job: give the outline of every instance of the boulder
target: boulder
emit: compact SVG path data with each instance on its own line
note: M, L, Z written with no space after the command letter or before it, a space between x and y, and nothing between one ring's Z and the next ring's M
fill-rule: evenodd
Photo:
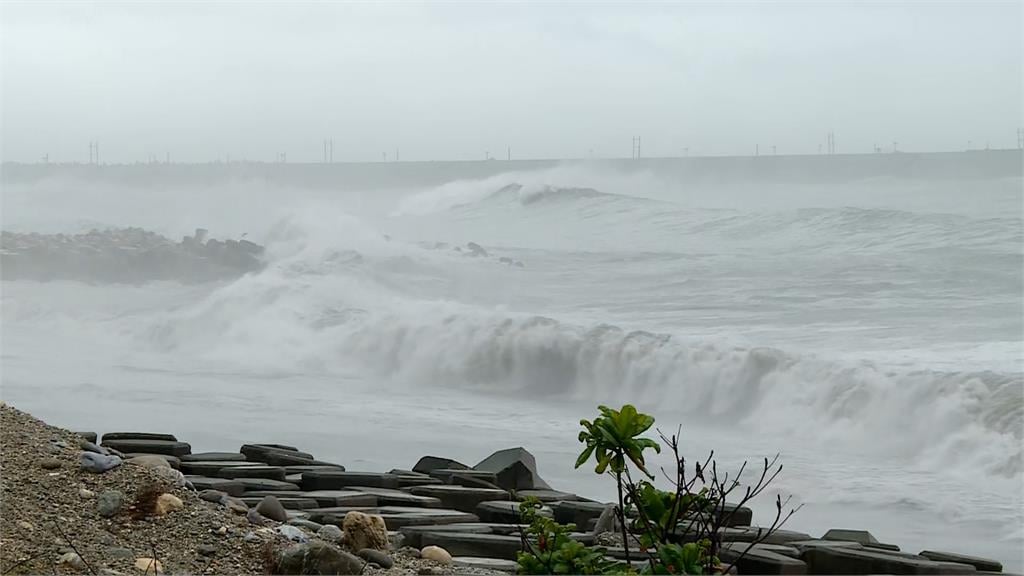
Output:
M496 452L476 465L475 470L492 472L496 474L496 484L507 490L551 489L551 487L539 477L534 456L522 447L517 447Z
M287 448L283 448L279 445L253 444L247 444L240 447L240 452L245 455L247 460L261 462L271 465L277 466L296 465L308 465L315 458L310 454Z
M495 472L474 470L446 469L445 468L432 470L429 474L430 476L438 479L447 484L453 484L452 477L457 474L468 478L473 478L481 480L490 484L496 484L497 478Z
M246 503L237 497L227 496L222 502L229 510L237 514L243 514L248 515L249 507Z
M169 493L164 493L158 497L155 509L155 516L163 516L173 511L182 509L184 504L181 499L174 495Z
M150 440L176 442L177 438L173 435L169 434L137 432L111 432L103 435L102 440L104 444L109 440L115 441L120 440ZM95 442L94 439L89 441Z
M519 509L521 502L508 501L487 501L479 503L474 513L480 518L481 522L490 523L496 523L517 524L522 522ZM544 506L539 511L539 515L553 519L553 512L551 508Z
M440 525L435 524L429 525L422 525L406 526L399 529L400 534L403 536L405 544L417 548L422 548L422 543L421 538L423 533L432 532L455 532L466 533L487 534L494 533L491 525L480 523L456 523L452 524Z
M114 490L108 490L100 493L97 498L96 503L97 512L101 517L110 518L116 515L120 510L124 500L124 493Z
M377 506L404 506L434 508L440 508L442 505L441 501L435 497L415 495L400 490L362 486L350 486L349 490L356 492L375 496Z
M368 549L379 550L388 550L389 543L386 524L380 516L354 511L345 515L342 526L345 541L350 548L356 550Z
M372 549L362 549L357 554L360 558L364 559L367 563L374 564L386 570L391 568L394 564L394 560L386 553Z
M489 534L478 534L446 531L448 532L424 532L421 537L421 542L425 547L436 546L443 548L455 556L474 556L515 560L518 552L523 548L520 536Z
M98 437L96 432L83 432L73 432L78 436L88 442L93 443L97 442Z
M263 500L268 497L275 497L284 509L289 510L307 510L319 507L318 501L312 499L295 497L278 497L270 495L266 496L252 496L252 493L248 493L240 499L250 507L258 507Z
M952 562L962 564L968 564L974 566L978 571L993 572L1003 572L1003 565L998 561L984 558L946 552L925 550L919 555L930 560L941 562Z
M553 509L554 519L561 524L574 524L581 529L588 526L589 521L600 517L608 505L603 503L578 501L564 501L553 504Z
M322 470L302 473L302 488L307 491L324 490L336 490L353 486L361 486L398 489L399 485L397 477L393 475L361 472L351 472L339 470Z
M245 491L245 486L239 481L193 475L184 476L193 486L197 491L210 490L216 490L224 492L232 496L241 496Z
M79 463L82 470L94 473L103 473L120 465L123 461L118 456L98 454L91 452L81 452L79 455Z
M140 455L130 457L126 462L131 465L135 465L150 469L162 467L165 468L172 468L172 467L168 460L162 456L156 455Z
M221 503L228 497L227 493L218 490L204 489L199 494L200 499L208 502L217 503Z
M256 505L256 512L267 518L280 522L286 522L288 517L284 507L276 497L272 496L266 496Z
M422 473L397 469L393 469L388 473L398 477L399 485L402 488L414 486L426 485L443 484L441 480Z
M426 546L420 551L420 558L448 566L452 561L452 556L448 551L441 547L434 545Z
M181 488L186 487L188 483L183 474L178 470L167 467L157 467L152 469L153 473L165 482L175 487Z
M230 452L203 452L201 453L195 453L184 455L180 457L181 462L192 462L196 461L213 462L217 461L222 462L235 462L246 461L245 454Z
M412 494L437 498L441 501L442 506L465 512L474 512L476 508L481 502L490 501L511 500L509 493L503 490L479 488L472 488L452 485L415 486L409 489Z
M427 474L436 469L458 469L465 470L470 469L470 467L457 461L445 458L430 456L425 456L418 461L411 471L422 474Z
M84 451L97 453L107 455L109 454L109 451L105 448L99 446L92 442L87 441L83 439L79 443L79 448Z
M814 574L968 574L976 571L973 565L945 562L936 562L923 557L903 554L893 554L880 550L872 550L868 548L858 549L839 547L815 547L803 551L801 558L807 565L809 573Z
M362 574L364 563L360 558L321 541L313 541L308 543L293 545L283 550L276 555L276 569L272 572L284 575L355 575Z
M191 453L191 448L188 443L169 440L147 439L109 439L105 436L100 446L126 453L140 453L170 455L179 457Z
M461 556L453 558L453 567L472 570L491 571L503 572L511 574L515 574L518 569L518 564L516 561L492 558Z
M343 540L343 531L336 525L329 524L327 525L322 525L316 532L318 537L325 541L340 544Z
M279 467L255 465L249 466L237 466L223 467L215 471L212 476L230 479L251 478L260 478L281 481L285 481L286 474L284 467Z
M309 541L309 537L303 530L293 525L283 524L273 529L276 533L294 542L304 543Z

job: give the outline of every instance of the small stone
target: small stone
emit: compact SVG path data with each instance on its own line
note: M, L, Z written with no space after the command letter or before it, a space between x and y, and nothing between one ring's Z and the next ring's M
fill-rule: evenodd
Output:
M96 496L95 492L84 488L80 488L78 492L79 497L83 499L90 499Z
M248 510L246 514L247 519L250 524L258 526L262 526L266 524L266 519L255 510Z
M308 535L301 529L292 525L284 524L275 528L275 532L294 542L304 543L309 541Z
M321 539L325 541L337 544L342 543L343 532L337 525L327 524L321 527L317 532L317 536Z
M211 544L202 544L197 547L197 551L200 555L205 556L212 556L216 555L218 551L218 546Z
M186 486L187 484L184 474L168 466L166 467L157 467L152 469L155 474L160 478L175 487L182 488Z
M61 448L68 448L68 444L65 442L61 440L51 440L52 444L56 447Z
M400 549L399 552L404 555L410 556L417 559L421 557L421 554L419 549L409 546L405 546Z
M253 532L249 531L243 537L244 542L259 542L260 538Z
M369 549L363 549L358 552L357 555L365 560L369 563L375 564L384 569L390 569L394 564L394 560L385 553L377 550Z
M106 455L109 453L106 449L99 446L94 443L84 439L79 441L79 448L84 451L99 454Z
M57 469L61 467L61 461L57 459L53 458L46 458L41 460L39 464L41 468L48 470L52 470Z
M434 567L423 567L418 570L417 574L420 576L440 576L444 574L444 571L438 568Z
M140 557L136 559L134 567L145 574L159 574L163 573L162 565L158 560L148 557Z
M155 511L156 515L162 516L173 511L183 509L183 501L174 495L169 493L163 493L157 500Z
M121 507L124 499L123 493L116 491L106 491L98 495L96 506L101 517L110 518L116 515Z
M171 468L170 464L164 457L153 455L145 455L127 459L127 464L139 466L150 469L163 468Z
M27 531L34 531L34 528L35 529L33 525L25 521L19 521L17 524L19 528L20 528Z
M226 535L228 532L228 527L226 526L221 526L221 527L217 529L216 533L219 535Z
M276 496L268 495L263 498L257 506L255 510L260 514L265 517L278 522L286 522L288 518L287 512Z
M245 502L237 498L229 496L225 502L225 506L230 510L235 513L240 514L248 514L249 509Z
M103 473L120 465L122 461L119 457L105 455L89 452L80 452L79 459L80 466L83 470L94 473Z
M452 561L452 557L450 553L443 548L436 546L426 546L421 551L421 558L439 563L445 565L449 565Z
M122 547L113 547L108 549L108 555L113 558L120 559L125 559L132 558L135 556L134 552L130 549Z
M76 553L72 552L69 552L62 555L58 560L58 564L69 567L80 572L86 570L87 566L83 559Z
M217 490L208 489L200 492L199 496L202 500L215 503L220 503L225 502L225 498L227 497L227 493Z

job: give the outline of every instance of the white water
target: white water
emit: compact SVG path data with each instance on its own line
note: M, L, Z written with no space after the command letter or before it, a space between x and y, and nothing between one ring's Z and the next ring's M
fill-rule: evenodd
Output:
M357 470L408 467L422 454L437 453L475 462L497 448L522 444L537 454L545 478L558 487L610 499L609 483L586 470L572 471L577 421L600 403L633 402L656 414L667 429L684 424L685 451L694 458L713 448L726 464L781 452L786 468L775 490L805 505L788 527L817 535L831 527L865 528L911 552L934 547L997 557L1016 570L1021 569L1023 396L1021 179L946 181L878 179L826 184L673 179L579 165L397 190L309 189L240 181L227 185L130 187L64 180L8 184L3 191L3 229L22 232L77 232L96 226L139 226L177 238L201 226L222 237L242 234L267 246L268 269L232 282L213 284L88 285L70 282L3 282L3 398L59 426L102 431L131 428L175 432L199 450L230 449L244 441L286 441ZM477 259L433 243L464 244L473 241L492 252ZM755 518L766 522L774 492L763 496ZM502 265L499 256L524 262L524 268Z

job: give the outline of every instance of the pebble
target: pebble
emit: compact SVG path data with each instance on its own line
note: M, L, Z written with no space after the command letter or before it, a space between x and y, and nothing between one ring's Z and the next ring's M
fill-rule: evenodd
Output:
M39 464L41 468L48 470L52 470L57 469L61 467L61 461L57 459L53 458L46 458L41 460Z
M103 473L120 465L122 461L118 456L110 456L89 452L81 452L79 457L80 467L84 470L94 473Z
M375 564L384 569L389 569L394 565L394 561L390 556L383 552L371 549L363 549L358 552L357 555L365 560L369 563Z
M52 444L56 447L61 448L68 448L68 444L65 442L61 440L51 440Z
M266 524L266 519L255 510L249 510L246 514L247 519L250 524L258 526L262 526Z
M227 495L226 493L218 490L207 489L200 492L199 496L202 500L215 503L222 503Z
M426 546L421 551L421 558L439 563L445 565L449 565L452 561L452 557L450 553L443 548L436 546Z
M106 449L99 446L92 442L82 439L79 443L79 448L84 451L98 454L107 455L108 453Z
M181 488L185 487L187 483L183 473L172 468L169 466L152 468L153 472L160 478L176 487ZM166 464L166 460L162 459Z
M218 551L218 546L211 544L202 544L197 547L197 551L200 555L207 556L211 556L216 555Z
M35 528L32 524L25 521L19 521L17 524L19 528L20 528L27 531L34 531Z
M305 532L294 526L285 524L277 527L275 531L279 534L295 542L303 543L308 542L309 538Z
M78 492L79 497L85 499L90 499L96 496L95 492L84 488L80 488Z
M136 559L134 566L136 569L144 573L151 574L159 574L163 573L162 564L157 560L147 557L140 557Z
M166 459L160 456L152 455L144 455L142 456L137 456L126 461L129 464L151 469L160 468L171 468L171 466Z
M105 491L98 495L96 506L99 513L102 517L109 518L115 516L121 507L124 497L122 493L118 491Z
M84 571L87 567L83 559L76 553L72 552L69 552L64 554L59 558L58 563L64 566L68 566L78 571Z
M108 555L113 558L120 559L134 558L134 552L130 549L122 547L113 547L108 549Z
M219 535L226 535L228 532L228 527L226 526L222 526L215 532Z
M327 524L322 526L316 533L319 538L328 542L339 543L342 541L343 531L336 525Z
M252 532L247 532L243 537L244 542L259 542L260 538L256 534Z
M165 493L160 495L157 501L155 511L157 516L162 516L173 511L183 509L183 503L181 499L174 495L169 493Z
M260 501L255 510L264 517L280 522L286 522L288 518L287 513L283 506L277 498L272 496L266 496Z
M226 507L233 512L240 514L247 514L248 510L248 506L244 502L237 498L228 496L225 503Z

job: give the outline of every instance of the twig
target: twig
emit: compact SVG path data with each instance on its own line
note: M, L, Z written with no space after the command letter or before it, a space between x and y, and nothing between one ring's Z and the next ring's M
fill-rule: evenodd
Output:
M83 562L90 573L95 576L96 572L84 557L77 549L77 548L74 544L62 530L59 525L56 521L51 520L57 530L61 536L69 545L76 554Z

